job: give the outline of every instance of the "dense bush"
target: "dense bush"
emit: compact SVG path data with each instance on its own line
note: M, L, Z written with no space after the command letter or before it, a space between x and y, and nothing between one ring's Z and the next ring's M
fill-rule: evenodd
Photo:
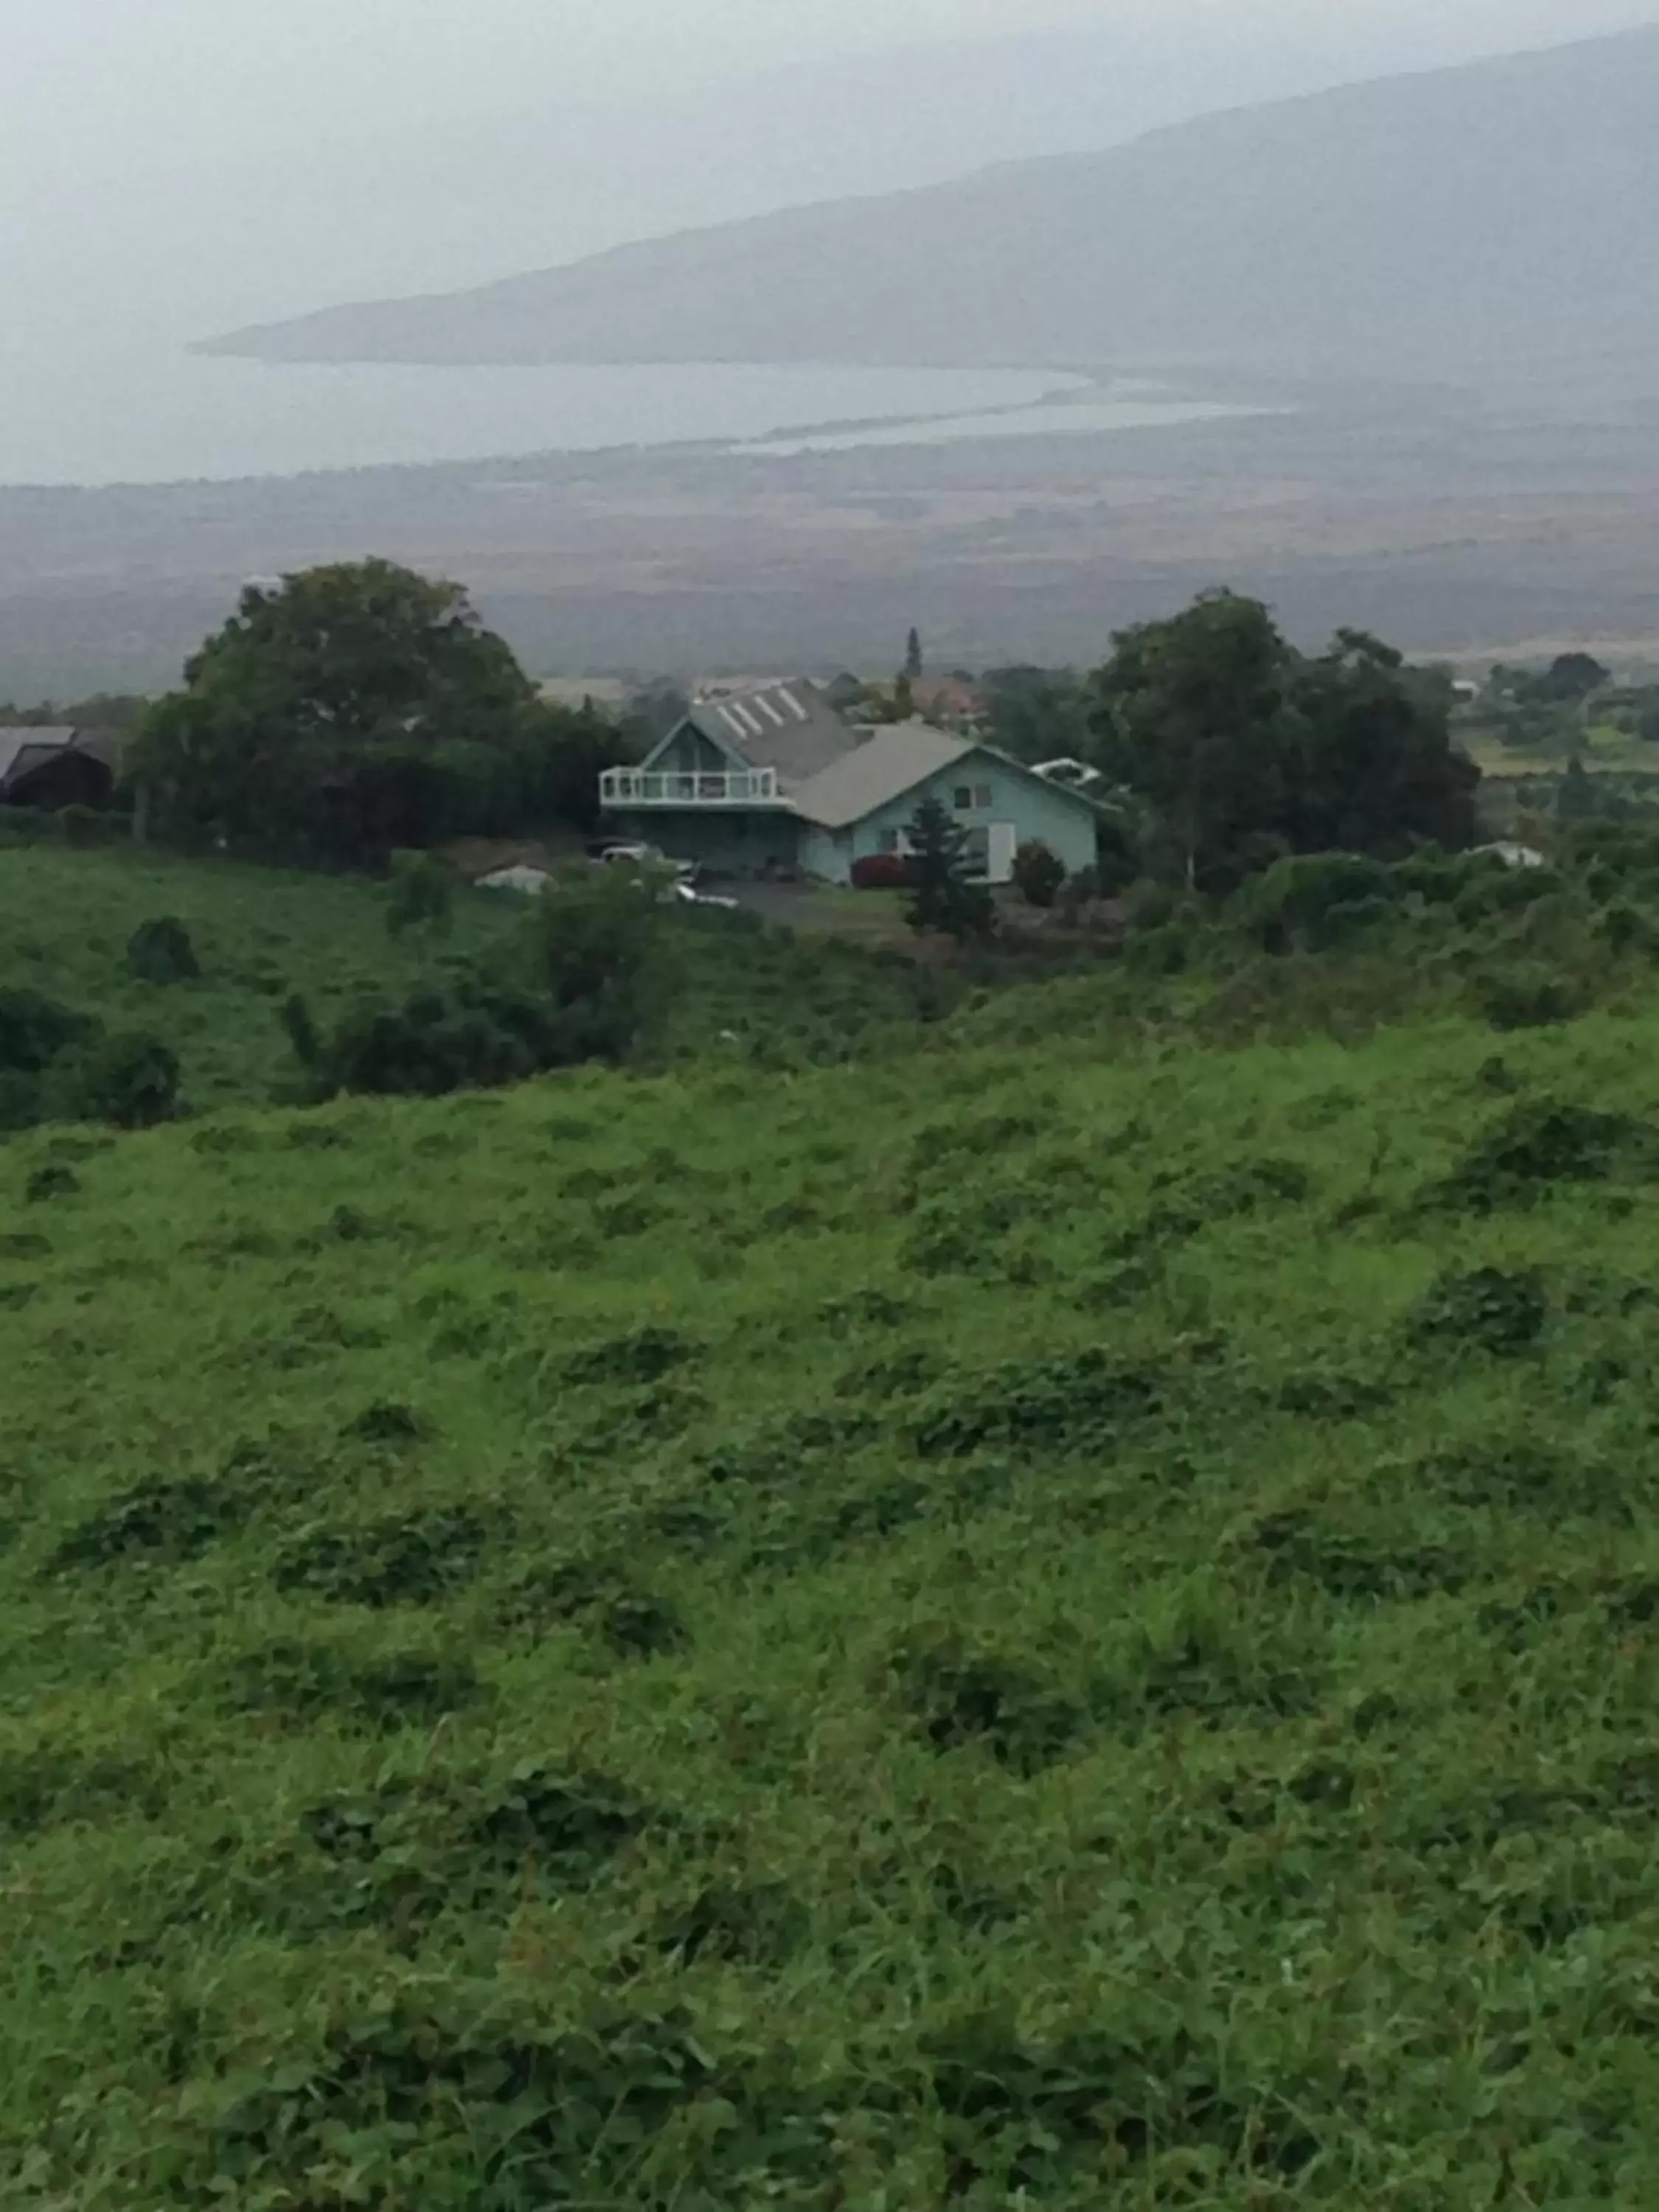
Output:
M303 1002L291 1000L283 1017L296 1052L312 1078L314 1095L327 1097L342 1091L382 1095L437 1097L465 1088L498 1088L586 1057L579 1026L565 1018L545 999L472 981L448 991L419 991L396 1006L366 1006L347 1015L328 1037L319 1039Z
M121 1128L136 1129L152 1127L173 1117L178 1109L180 1074L179 1061L170 1048L156 1037L139 1031L112 1034L91 1048L76 1069L72 1097L82 1118L104 1121Z
M97 1033L99 1024L92 1018L64 1006L41 993L28 988L0 988L0 1072L31 1075L40 1073L63 1053L88 1041Z
M1232 903L1239 920L1269 951L1282 951L1297 943L1316 950L1354 934L1354 910L1362 908L1369 919L1386 913L1398 894L1397 879L1387 866L1370 859L1337 854L1286 858L1243 886Z
M202 970L188 930L176 917L164 916L142 923L128 942L126 958L129 973L137 979L162 986L199 979Z
M39 844L54 837L57 834L52 817L39 809L0 805L0 845Z
M153 1063L146 1073L137 1067L137 1046L154 1047L155 1040L104 1039L99 1021L32 989L0 989L0 1130L21 1130L51 1119L124 1121L128 1110L141 1109L142 1097L158 1076ZM172 1066L172 1095L176 1094L177 1062Z
M1029 842L1018 849L1013 864L1013 882L1029 906L1042 909L1052 908L1067 878L1065 864L1049 847L1040 842Z
M388 932L395 939L414 931L428 938L448 935L453 926L455 882L453 870L435 854L406 851L394 854L387 900L386 915Z

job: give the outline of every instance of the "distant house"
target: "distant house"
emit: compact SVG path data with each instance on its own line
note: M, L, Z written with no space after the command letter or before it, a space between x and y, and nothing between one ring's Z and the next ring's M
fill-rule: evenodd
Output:
M640 767L610 770L601 781L602 806L626 833L714 872L742 876L793 872L845 885L861 859L904 851L908 825L923 800L935 799L967 829L983 876L994 884L1010 881L1018 848L1036 841L1051 847L1073 872L1096 863L1097 811L1083 794L1050 782L988 745L917 721L866 730L842 723L817 687L800 681L698 703Z
M118 762L118 741L109 733L82 731L64 726L0 729L0 805L55 811L71 805L106 807L113 793Z
M981 694L971 684L956 677L916 679L912 685L912 696L917 713L925 719L956 727L979 724L985 714L985 702Z

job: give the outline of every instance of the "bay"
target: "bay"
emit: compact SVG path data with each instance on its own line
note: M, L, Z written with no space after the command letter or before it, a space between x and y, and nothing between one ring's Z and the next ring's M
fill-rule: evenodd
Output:
M0 340L0 485L71 486L206 481L696 441L748 444L802 426L830 424L856 442L860 422L881 436L902 421L942 421L1031 406L1083 381L1042 371L720 365L514 368L279 364L200 356L124 334L115 325L94 343L34 350L15 333Z

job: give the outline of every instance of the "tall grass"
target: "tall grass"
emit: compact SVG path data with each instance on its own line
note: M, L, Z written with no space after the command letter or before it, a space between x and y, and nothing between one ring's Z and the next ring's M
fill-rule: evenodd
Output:
M1641 2206L1659 2197L1655 2066L1656 1547L1659 1011L1505 1036L1468 1018L1283 1048L1111 1054L1064 1030L941 1048L852 1069L695 1066L647 1079L588 1073L444 1103L221 1114L140 1138L39 1130L0 1150L0 1293L8 1410L0 1458L0 2202L32 2210L532 2212L532 2208L1149 2208Z

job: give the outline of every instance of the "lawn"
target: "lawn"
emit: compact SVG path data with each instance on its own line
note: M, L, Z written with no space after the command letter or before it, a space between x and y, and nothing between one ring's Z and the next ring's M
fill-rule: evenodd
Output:
M1588 731L1581 753L1585 769L1593 775L1659 775L1659 747L1605 724ZM1547 750L1522 750L1504 745L1494 735L1471 735L1463 741L1465 748L1487 778L1500 781L1563 773L1570 756L1565 744Z
M1103 1054L1071 1032L842 1069L573 1075L489 1098L215 1116L137 1138L43 1129L0 1146L0 1284L9 1398L0 1487L0 2203L38 2212L1002 2212L1644 2207L1659 2200L1657 1409L1659 1010L1506 1036L1451 1018L1341 1046ZM270 957L289 972L327 940L323 892Z

